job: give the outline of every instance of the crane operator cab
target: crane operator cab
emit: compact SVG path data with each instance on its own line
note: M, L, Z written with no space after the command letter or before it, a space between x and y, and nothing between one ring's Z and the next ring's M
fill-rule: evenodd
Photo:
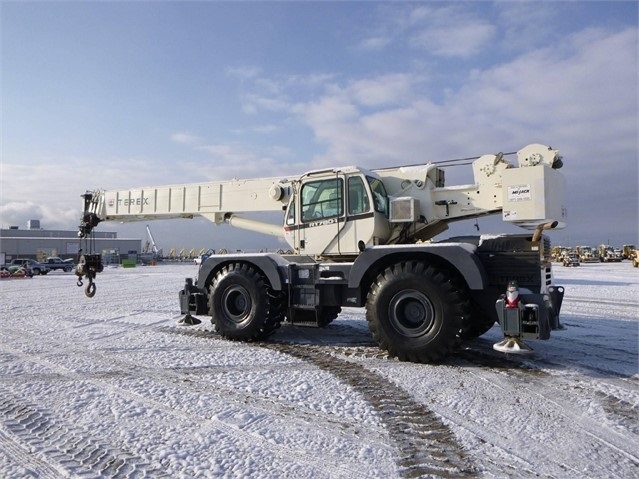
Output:
M284 229L285 238L291 247L298 253L320 256L335 256L356 255L359 251L358 243L362 242L365 246L372 245L385 244L390 237L389 208L389 198L383 183L375 173L354 167L316 171L308 173L292 184L293 193L286 209Z

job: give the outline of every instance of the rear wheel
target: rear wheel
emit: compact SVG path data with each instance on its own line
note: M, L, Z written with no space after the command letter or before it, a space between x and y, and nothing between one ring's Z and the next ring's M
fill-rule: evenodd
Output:
M468 314L468 301L447 273L420 262L405 262L390 266L377 277L368 294L366 305L366 315L371 333L382 349L387 350L391 357L397 357L402 361L425 362L441 361L458 343L464 317Z
M233 263L226 266L218 272L210 288L209 299L211 320L220 334L227 339L247 341L261 340L273 333L281 323L284 313L284 304L279 295L274 292L264 277L250 265L239 263Z
M491 329L495 323L495 320L476 310L473 311L468 318L469 319L464 321L461 333L461 339L472 339L480 337Z

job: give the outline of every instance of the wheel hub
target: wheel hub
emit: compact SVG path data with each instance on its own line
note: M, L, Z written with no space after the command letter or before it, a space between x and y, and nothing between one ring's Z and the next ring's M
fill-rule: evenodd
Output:
M389 307L389 316L390 322L394 329L401 334L408 337L419 337L429 330L432 326L435 316L432 304L426 295L416 290L405 290L395 295L390 302Z
M240 323L245 320L248 316L252 306L250 295L246 289L238 285L226 289L221 302L226 316L232 321L236 323Z

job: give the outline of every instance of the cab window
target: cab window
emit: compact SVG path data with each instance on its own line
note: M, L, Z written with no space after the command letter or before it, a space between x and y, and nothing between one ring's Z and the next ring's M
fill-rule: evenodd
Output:
M290 203L286 217L286 224L289 225L294 225L295 223L295 197L293 197L290 202Z
M358 176L353 176L348 179L348 215L357 215L370 211L370 201L362 178Z
M301 190L302 206L302 221L312 221L341 216L343 215L343 183L342 179L337 178L335 179L321 180L308 182L303 185Z
M367 180L370 186L373 196L374 201L373 202L375 211L379 212L383 214L388 218L389 214L389 206L388 197L384 186L380 179L367 176Z

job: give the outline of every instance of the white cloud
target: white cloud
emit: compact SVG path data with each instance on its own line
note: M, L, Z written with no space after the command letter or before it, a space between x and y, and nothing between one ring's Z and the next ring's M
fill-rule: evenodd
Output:
M369 37L364 39L359 42L358 48L364 50L368 50L373 51L380 50L389 45L392 41L391 37L385 36L376 36L374 37Z
M563 8L562 2L495 2L494 7L498 15L499 29L503 36L502 45L505 49L512 50L524 49L528 50L533 47L551 43L556 39L558 35L562 35L562 26L558 21L558 11Z
M143 158L88 157L78 158L56 158L52 157L39 160L27 165L10 163L3 159L0 180L0 221L3 227L13 225L24 227L29 219L39 219L43 228L52 229L56 228L73 230L78 226L83 206L82 193L98 189L124 189L135 187L169 184L174 173L179 171L179 179L174 182L186 183L198 181L201 177L196 171L192 172L182 167L181 163L173 163L167 168L155 161Z
M409 43L412 47L422 49L434 55L467 58L482 51L495 37L496 28L492 25L483 21L467 22L462 21L458 24L430 25L411 35Z
M243 80L247 80L252 79L256 77L260 74L261 69L259 67L251 66L243 66L239 67L230 67L226 69L226 75Z
M243 97L243 106L246 112L257 112L261 110L272 111L274 112L285 111L289 108L289 102L285 97L281 96L280 97L274 96L265 96L258 94L248 94Z
M497 145L515 149L521 142L538 141L590 142L599 137L601 147L618 148L610 143L611 139L628 149L628 139L635 141L637 84L636 45L637 37L634 28L618 32L588 31L567 38L559 52L554 48L540 49L521 56L510 62L472 73L461 89L449 91L443 100L435 102L436 92L430 91L431 85L417 82L409 75L388 75L356 81L342 87L332 84L319 99L296 107L318 139L328 144L327 159L336 154L367 155L375 161L385 161L392 150L400 155L421 152L447 155L473 153L486 147L493 148ZM363 110L362 106L379 106L373 113Z
M335 79L337 75L330 73L310 73L305 75L293 74L282 77L280 82L282 86L280 88L285 91L292 88L304 90L322 88L325 84L329 83Z
M171 140L177 143L191 145L198 143L201 139L199 137L188 132L178 132L171 135Z
M252 128L252 131L262 134L268 134L273 133L279 130L278 126L274 124L266 124L262 125L259 125Z
M17 226L22 229L26 227L29 220L40 220L40 227L46 229L67 229L71 224L79 225L81 208L69 208L59 207L56 205L36 203L32 201L25 201L23 202L10 202L0 206L0 215L2 228L7 228L11 226ZM78 206L81 204L78 196Z
M350 94L357 103L367 106L386 106L409 102L413 95L412 90L417 80L413 75L405 74L391 74L373 78L360 80L352 83L348 88Z
M292 156L290 149L283 147L271 146L262 151L255 151L239 145L218 143L199 147L198 149L207 153L213 161L199 162L187 162L181 167L194 173L198 174L200 178L211 181L216 180L222 181L232 178L246 179L267 177L277 177L293 173L301 173L309 167L299 163L291 163L287 160Z
M375 26L373 34L366 34L359 44L361 49L378 50L391 45L405 45L433 56L467 58L481 51L496 37L497 29L495 25L476 14L469 5L447 4L432 3L428 5L416 4L385 5L379 8L381 24Z
M619 32L588 31L567 38L559 52L553 48L538 50L520 57L512 62L475 74L454 100L459 105L473 105L473 110L494 117L493 123L508 125L515 131L534 131L554 136L563 136L568 142L583 141L591 144L597 137L607 150L615 141L634 136L632 129L636 128L637 64L636 50L637 34L634 28Z
M470 73L461 89L448 89L442 100L430 88L434 85L411 82L385 82L383 77L365 79L342 86L332 84L320 98L297 108L319 141L326 145L326 152L315 159L316 167L355 162L370 167L384 166L518 149L528 143L539 142L558 148L565 157L564 173L568 181L568 201L575 228L583 228L590 218L597 217L603 227L632 239L637 233L637 144L638 124L637 29L629 28L619 31L589 29L565 37L561 45L533 50L507 62ZM379 108L371 112L363 97ZM628 219L614 224L614 217Z

